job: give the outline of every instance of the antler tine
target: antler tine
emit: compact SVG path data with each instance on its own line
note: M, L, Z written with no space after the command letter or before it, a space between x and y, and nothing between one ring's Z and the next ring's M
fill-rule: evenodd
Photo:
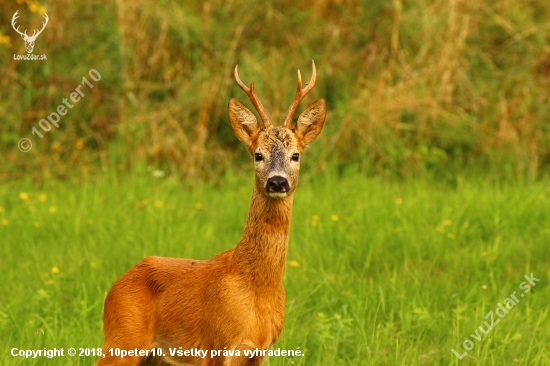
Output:
M49 19L49 18L46 13L44 16L45 22L42 23L42 25L43 25L41 30L39 31L38 32L36 35L37 36L42 32L48 23ZM33 35L34 37L34 34Z
M47 14L43 14L45 15L43 16L45 20L45 22L43 22L43 27L41 31L43 30L48 23L49 19L49 18Z
M290 128L292 121L293 116L300 102L303 98L313 87L315 83L316 79L316 69L315 64L313 59L312 62L312 74L311 78L309 82L303 90L302 87L302 81L300 72L298 69L298 82L297 89L295 97L284 118L283 127Z
M255 92L253 79L249 88L243 83L239 77L238 72L238 65L236 65L234 72L235 79L240 87L245 93L249 98L255 107L259 114L261 118L266 129L274 127L273 126L269 118L265 109L257 96Z
M26 35L26 29L24 33L23 33L19 30L19 26L18 25L16 29L16 19L19 18L18 11L16 11L12 18L12 22L11 23L14 30L21 35Z

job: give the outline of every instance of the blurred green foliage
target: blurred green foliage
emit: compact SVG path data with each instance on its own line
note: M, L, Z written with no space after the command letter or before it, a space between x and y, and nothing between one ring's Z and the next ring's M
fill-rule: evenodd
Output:
M47 1L19 0L0 3L0 179L16 179L22 177L87 179L108 169L126 171L141 163L194 179L215 177L247 159L245 149L238 144L229 127L226 106L231 96L251 105L233 80L233 67L239 63L241 78L246 82L254 79L258 94L274 120L280 122L293 97L298 67L307 81L311 72L309 60L314 59L318 70L318 83L300 108L321 97L326 99L330 110L324 132L312 148L310 162L318 172L330 165L358 170L364 173L402 177L423 175L450 176L460 171L487 173L509 178L539 178L550 164L550 113L548 84L550 80L550 8L544 0L521 2L510 0L394 1L249 1L245 0L186 2L140 0L134 1ZM101 79L91 88L83 86L84 97L48 133L40 130L39 121L52 113L82 82L92 68L101 73ZM13 54L25 54L24 43L11 27L11 18L17 9L21 15L17 23L30 30L40 27L44 11L49 15L49 23L36 42L34 54L47 54L48 61L15 61ZM23 154L16 146L23 136L34 142L32 151ZM44 134L43 139L30 134L34 127Z

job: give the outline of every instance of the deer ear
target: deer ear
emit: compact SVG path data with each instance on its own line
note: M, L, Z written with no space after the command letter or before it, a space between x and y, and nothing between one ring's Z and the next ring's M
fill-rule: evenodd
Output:
M324 124L326 113L326 103L324 99L319 99L310 106L303 112L301 113L293 130L297 137L299 139L306 145L314 141L321 131Z
M230 99L228 107L229 117L232 128L237 138L249 148L256 140L261 130L256 118L252 112L236 99Z

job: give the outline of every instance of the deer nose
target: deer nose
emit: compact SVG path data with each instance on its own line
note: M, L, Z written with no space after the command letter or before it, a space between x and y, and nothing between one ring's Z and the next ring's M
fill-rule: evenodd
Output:
M290 190L290 186L286 178L279 176L274 176L268 179L268 180L265 188L268 193L276 192L280 193L287 192Z

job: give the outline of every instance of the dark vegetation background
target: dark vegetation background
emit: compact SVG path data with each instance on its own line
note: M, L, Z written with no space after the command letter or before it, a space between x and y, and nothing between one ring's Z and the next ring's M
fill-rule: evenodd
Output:
M511 0L391 1L237 1L45 1L19 0L0 3L0 180L28 177L86 180L106 171L127 171L140 164L196 180L217 178L223 170L234 169L249 159L229 128L226 106L232 96L251 106L231 75L236 64L245 83L254 78L258 94L274 120L280 122L294 95L297 68L308 81L311 74L310 59L314 59L318 69L318 83L300 108L320 97L326 98L330 111L324 131L307 156L308 171L319 172L330 166L392 177L433 176L450 179L456 174L488 173L496 178L533 179L541 177L550 164L549 90L550 72L550 7L545 0L520 1ZM60 128L44 133L43 140L31 135L31 131L74 91L91 68L100 72L102 77L78 104L60 121ZM24 43L11 27L11 18L17 9L21 15L17 23L30 30L39 28L45 11L50 22L36 41L34 54L46 54L49 61L14 61L13 54L25 54ZM16 145L25 136L34 142L31 152L21 153Z
M319 71L316 85L295 116L317 98L326 98L329 110L324 130L304 155L299 192L296 196L284 284L287 292L285 327L276 347L302 350L307 357L271 357L268 365L550 365L549 287L550 271L550 176L550 5L548 0L276 1L56 0L0 1L0 365L92 365L97 356L24 359L10 355L11 349L101 347L103 300L116 279L148 255L205 259L235 246L242 232L250 199L253 162L231 131L226 109L232 96L253 107L232 77L236 63L243 81L255 80L258 96L279 125L295 93L297 68L308 81L313 58ZM46 54L48 61L16 61L13 56L26 54L22 38L11 28L11 17L18 10L21 30L39 29L46 12L50 21L35 43L34 55ZM516 290L521 301L489 334L473 338L487 315ZM79 85L85 96L47 133L38 127ZM527 294L520 294L519 286L530 273L541 281ZM23 154L17 147L22 137L32 140L32 151ZM461 362L452 351L465 352L465 339L475 343ZM102 74L98 83L88 76L91 68ZM81 86L85 76L95 87ZM31 136L33 127L45 137Z

